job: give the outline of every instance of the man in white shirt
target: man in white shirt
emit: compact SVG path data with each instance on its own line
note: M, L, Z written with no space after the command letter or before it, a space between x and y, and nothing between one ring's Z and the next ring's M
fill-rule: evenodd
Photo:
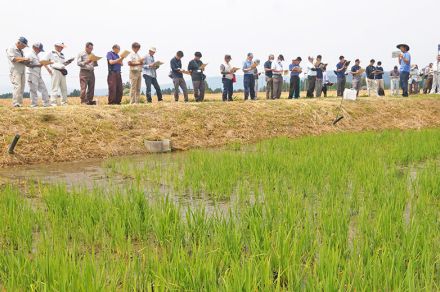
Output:
M52 75L51 98L51 106L57 106L57 97L60 96L61 98L61 105L67 105L67 90L66 77L67 73L66 66L70 64L74 59L66 60L62 52L65 47L64 43L60 42L55 44L55 49L48 54L47 59L53 62L50 67L53 69Z
M138 53L141 47L140 43L134 42L132 45L133 52L130 54L128 63L130 70L130 74L129 76L131 85L130 92L130 104L138 104L140 101L140 95L142 80L142 68L143 60Z
M24 57L23 49L28 46L28 42L26 38L20 37L14 46L6 50L6 52L10 67L10 80L13 86L13 97L12 101L14 107L21 107L23 103L23 97L25 86L25 70L26 64L30 61Z
M284 68L283 66L284 56L280 54L277 59L276 61L272 62L271 68L273 75L272 74L273 82L273 89L274 99L280 99L282 91L283 81Z
M316 83L317 71L316 67L314 63L314 59L312 57L308 57L307 70L307 80L308 84L307 95L305 95L309 98L313 98L314 96L315 85Z
M432 88L430 93L433 94L438 93L436 94L440 94L440 54L437 58L437 62L435 66L434 64L433 71L433 79Z
M32 51L26 56L30 60L27 66L27 70L28 82L30 93L31 103L31 107L38 107L38 92L41 92L42 95L43 105L45 107L49 106L49 95L45 84L42 78L41 73L41 68L42 66L39 59L38 55L40 52L44 52L43 45L40 43L35 43L32 47ZM52 73L50 69L46 67L46 68L51 75Z

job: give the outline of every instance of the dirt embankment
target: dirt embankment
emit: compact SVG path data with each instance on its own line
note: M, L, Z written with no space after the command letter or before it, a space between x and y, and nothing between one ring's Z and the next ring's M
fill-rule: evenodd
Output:
M143 141L167 138L172 139L173 149L182 150L204 147L216 147L235 142L249 143L268 138L279 136L297 137L303 135L316 135L324 133L390 129L415 129L440 126L440 100L433 98L414 98L410 99L392 98L364 98L355 102L345 102L343 113L345 117L336 127L332 125L340 100L333 98L316 100L287 100L225 103L217 102L209 102L201 104L191 103L186 104L166 102L160 104L129 106L100 106L96 107L74 106L40 109L0 107L0 167L37 163L46 163L66 161L76 161L86 159L145 153ZM7 148L15 133L19 133L21 137L14 155L7 154Z

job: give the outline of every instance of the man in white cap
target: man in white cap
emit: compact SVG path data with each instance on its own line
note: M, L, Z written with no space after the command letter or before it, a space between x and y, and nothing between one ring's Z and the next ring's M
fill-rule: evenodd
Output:
M51 67L53 70L52 75L51 98L51 106L57 106L57 96L61 96L61 105L67 105L67 90L66 77L67 73L66 66L70 64L74 59L67 60L62 52L65 47L64 43L60 42L55 44L55 49L48 54L47 59L52 62Z
M42 96L43 104L46 107L50 105L48 92L45 84L42 78L41 73L41 67L44 65L41 65L40 60L38 55L40 52L44 52L43 45L40 43L35 43L32 47L32 51L26 56L30 60L27 66L27 70L28 82L30 93L31 103L31 107L38 107L38 92L41 92ZM51 70L47 66L46 68L50 74L52 74Z
M144 56L143 71L143 76L145 80L146 86L146 90L147 102L150 103L152 102L151 89L151 85L155 88L158 100L158 101L162 101L162 93L159 85L157 79L157 75L156 71L158 68L156 61L155 63L154 55L156 52L156 48L154 47L150 47L148 55Z
M26 65L30 60L24 57L23 49L28 46L28 42L26 38L20 37L14 46L6 50L6 52L10 67L10 80L13 86L13 98L12 102L14 107L21 107L23 103L23 97L25 85L25 71Z

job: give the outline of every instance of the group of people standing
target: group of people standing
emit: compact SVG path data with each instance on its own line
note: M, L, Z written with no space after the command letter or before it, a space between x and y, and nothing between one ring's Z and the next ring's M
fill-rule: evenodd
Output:
M26 73L31 99L31 107L38 107L38 92L42 93L43 107L63 105L67 105L67 86L66 77L68 73L67 66L73 62L75 58L67 59L63 53L65 46L63 42L56 43L53 50L48 54L44 60L40 60L39 53L44 52L43 43L34 43L29 54L25 56L23 51L28 45L28 40L24 37L20 37L14 45L6 51L7 56L10 66L10 80L13 86L12 101L14 107L22 107L26 80ZM130 103L140 103L140 96L142 77L144 78L147 90L146 92L147 102L152 102L151 90L153 86L157 95L158 101L162 101L162 93L157 78L157 70L163 63L155 60L156 47L149 48L147 56L142 57L138 54L142 45L136 42L132 44L132 52L125 51L121 53L120 45L115 44L106 56L108 69L107 81L108 85L108 104L121 104L123 93L123 86L121 72L124 61L128 57L130 85ZM170 76L173 80L175 88L175 101L179 100L179 87L183 92L185 101L188 101L188 91L182 74L190 74L193 84L195 100L199 102L204 100L205 90L205 76L204 72L206 65L201 60L202 55L199 51L194 54L194 59L189 62L188 70L183 69L181 61L184 53L180 50L170 62L171 69ZM97 105L94 99L95 83L95 69L98 65L99 58L93 54L94 45L90 42L86 42L84 51L77 55L77 64L80 68L79 78L81 87L80 94L81 104L90 105ZM43 80L41 72L43 66L51 76L51 92L49 93Z
M67 87L66 83L67 67L74 59L67 59L63 53L65 46L63 42L58 42L44 60L40 60L39 54L44 51L42 43L34 43L29 54L24 56L23 49L29 45L26 38L20 37L14 46L7 50L7 55L10 65L10 77L13 88L13 106L20 107L23 103L23 96L27 73L32 107L38 106L38 92L42 94L43 106L67 105ZM147 55L140 57L141 44L133 42L131 51L121 52L120 46L115 44L106 56L108 69L107 83L109 92L108 97L108 104L121 104L123 93L123 86L121 71L125 59L128 59L130 86L130 102L135 104L140 102L140 92L143 77L146 87L146 102L152 102L152 86L155 89L158 101L163 101L162 92L157 79L157 71L163 63L155 60L156 47L149 47ZM281 53L277 58L272 53L264 64L264 75L266 83L266 99L280 99L283 86L283 76L290 75L289 99L296 99L300 97L301 74L304 72L301 66L302 58L297 56L288 67L284 67L284 57ZM195 101L200 102L204 101L206 76L204 72L206 65L201 60L202 54L197 51L185 70L182 64L183 52L179 50L170 61L170 70L169 77L173 80L175 101L179 100L180 91L182 91L185 102L189 101L188 92L184 74L191 76ZM380 61L376 64L373 58L365 70L361 68L359 59L355 59L355 64L348 70L350 63L341 55L334 71L337 78L337 96L343 96L346 85L346 75L352 74L352 87L359 94L363 73L366 72L366 83L369 97L373 93L380 96L384 89L383 76L385 72ZM259 60L254 60L254 54L249 52L241 68L231 66L232 55L225 55L224 62L220 65L223 87L222 101L232 101L237 70L243 70L244 99L257 100L258 78L262 73L258 72ZM93 54L93 43L87 42L84 49L77 57L77 64L80 68L80 96L82 104L94 105L95 76L94 71L100 58ZM327 64L322 62L322 56L318 54L316 58L308 57L305 74L307 98L327 96L327 88L332 85L327 75ZM392 95L398 95L399 84L404 96L408 96L408 84L414 70L411 66L411 58L408 45L402 44L397 46L400 50L399 60L400 68L396 66L390 73ZM435 68L432 63L423 70L423 75L426 80L424 90L426 94L440 92L439 57ZM50 96L40 73L43 66L51 76L51 89Z
M131 85L130 90L130 103L135 104L140 102L140 96L142 77L144 78L146 89L146 102L152 103L152 86L155 89L158 101L163 101L162 91L157 78L157 71L163 63L155 60L156 47L150 47L146 56L142 57L138 54L141 46L138 42L132 43L132 53L124 52L120 55L120 49L119 45L114 45L111 51L107 53L108 69L109 73L108 77L109 97L109 104L120 104L123 93L123 85L121 75L121 69L125 58L128 58L128 64L130 72L129 76ZM200 102L204 100L205 90L205 81L206 76L204 72L206 65L201 61L202 55L200 52L195 52L194 57L189 63L186 71L182 65L182 59L184 55L183 51L178 51L175 56L171 59L170 64L171 71L168 76L173 80L175 101L179 101L179 96L180 90L182 90L185 102L188 102L188 89L183 74L187 74L191 76L193 86L195 101Z

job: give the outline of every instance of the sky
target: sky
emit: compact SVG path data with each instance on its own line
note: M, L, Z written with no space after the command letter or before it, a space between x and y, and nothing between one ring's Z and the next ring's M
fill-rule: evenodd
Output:
M146 54L149 47L157 47L156 59L166 63L158 72L159 84L169 84L169 61L179 49L184 52L183 66L187 66L195 51L201 51L203 55L202 61L209 64L206 71L207 76L219 76L219 68L225 54L232 54L232 65L241 66L248 52L253 52L256 58L264 62L269 54L283 54L287 63L300 55L304 60L309 56L323 55L323 62L328 63L330 69L334 67L340 55L344 55L348 60L361 59L361 65L366 66L371 58L382 61L386 70L392 69L396 62L391 56L397 44L403 42L410 45L413 62L423 67L435 59L440 38L440 25L438 18L440 7L440 0L398 0L340 1L308 0L304 1L290 0L220 0L165 0L155 1L123 0L91 1L83 0L69 1L41 0L37 2L26 0L19 2L24 9L18 8L14 2L6 1L0 11L0 26L2 30L0 45L4 52L0 62L0 92L11 91L8 74L9 68L5 53L6 48L13 46L19 36L25 36L30 43L43 42L46 51L51 50L55 42L64 42L68 47L63 51L67 57L76 57L88 40L94 43L96 56L105 56L114 44L119 44L122 50L131 48L131 42L140 42L142 55ZM96 72L97 83L95 88L106 89L107 66L105 60L101 60ZM69 73L67 81L69 89L79 88L79 69L75 62L68 67ZM123 81L128 81L128 66L123 66ZM49 74L44 71L44 77L49 87Z

